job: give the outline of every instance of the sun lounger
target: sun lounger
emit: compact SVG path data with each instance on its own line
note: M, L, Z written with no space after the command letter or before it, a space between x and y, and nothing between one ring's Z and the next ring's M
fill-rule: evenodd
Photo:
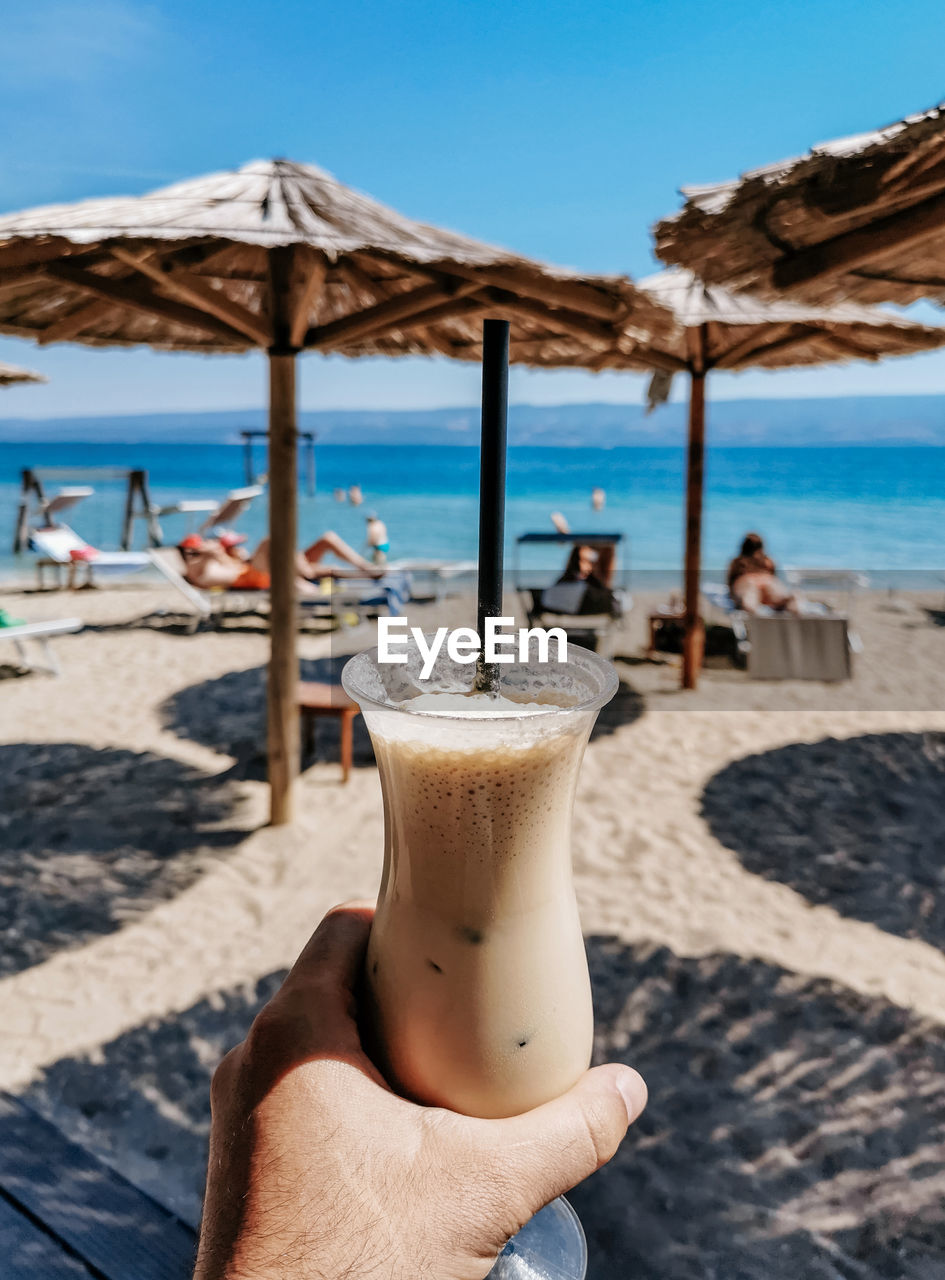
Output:
M413 580L419 579L425 588L429 582L430 587L429 598L437 602L443 597L446 585L450 580L461 576L475 573L478 568L478 562L474 560L465 560L451 561L416 558L408 558L390 562L386 567L393 572L401 572L409 574ZM426 598L426 593L422 588L420 594Z
M567 598L560 592L562 587L579 587L582 595L585 588L584 583L567 583L543 589L525 589L519 591L525 602L528 627L560 628L566 632L569 642L593 649L606 657L612 657L619 623L633 605L632 597L620 591L614 592L616 606L613 612L598 614L581 614L574 611L580 602L580 596L570 591Z
M416 559L403 559L390 562L387 567L392 570L397 570L412 573L428 573L447 578L476 571L479 563L475 560L466 560L450 561L430 559Z
M812 567L792 567L784 568L784 578L791 585L804 590L817 589L843 592L851 595L857 591L868 586L870 581L869 576L858 571L847 569Z
M30 531L29 543L41 558L36 562L40 588L44 585L44 568L55 567L58 575L63 567L68 571L67 584L71 589L77 586L80 573L84 567L88 584L100 577L120 577L146 569L150 562L148 553L143 551L101 551L93 547L67 525Z
M756 615L746 617L748 676L758 680L778 680L791 679L833 682L849 679L852 674L851 648L848 618L844 615L804 616L782 614Z
M257 497L261 496L264 491L261 485L253 485L230 491L224 501L209 515L200 528L200 532L204 533L217 526L228 527L235 523L246 511Z
M810 616L814 608L824 611L824 616L835 613L845 614L851 622L848 628L848 643L852 653L861 653L864 646L859 635L853 628L853 619L855 596L861 590L869 586L870 580L868 575L857 570L813 567L787 567L783 573L788 583L802 591L826 591L839 597L836 607L826 602L805 600L802 596L801 611L804 616Z
M44 671L57 677L60 673L59 664L49 644L51 637L81 631L84 623L75 617L61 620L27 623L17 625L0 627L0 640L6 639L12 641L22 666L29 670ZM40 664L30 660L26 644L29 640L35 643L42 653L44 663Z
M410 577L402 572L390 572L379 578L364 578L350 577L325 579L325 588L317 595L300 596L298 603L306 615L344 621L346 616L353 615L359 620L361 613L374 609L386 609L392 614L400 614L410 596ZM261 603L268 603L269 593L264 590L206 590L195 587L185 579L179 568L180 558L176 548L157 548L146 553L150 563L177 591L188 604L195 629L205 622L218 621L228 614L255 611Z
M731 623L739 651L746 656L748 675L755 680L793 679L835 681L849 679L852 674L852 654L862 650L862 644L851 626L848 612L835 609L826 603L802 598L799 602L800 615L762 607L753 615L737 609L724 583L702 583L701 592L711 605L725 614ZM843 571L817 571L820 584L842 582L846 587L862 576ZM787 570L785 576L792 585L799 585L800 578L791 579Z
M528 544L564 548L583 545L596 546L620 546L624 540L622 533L598 533L564 532L560 530L554 533L530 532L517 536L515 570L516 587L524 607L529 627L560 627L566 632L570 641L596 650L606 656L612 656L620 619L633 608L632 596L620 590L613 591L614 605L612 611L600 614L583 614L578 612L586 590L586 583L578 581L536 587L524 583L525 571L520 570L518 563L519 548Z
M153 548L147 553L150 564L178 593L186 602L193 621L192 630L196 630L203 622L209 620L214 612L211 593L192 586L183 576L179 568L181 558L176 548Z
M54 517L71 508L84 499L93 495L94 489L88 486L62 486L45 504L45 519L52 527L54 523Z
M184 499L164 505L152 504L151 510L154 515L160 517L179 514L202 514L205 518L199 529L202 533L216 526L229 527L244 514L255 498L259 497L264 491L261 485L253 485L229 491L224 500L195 498L191 499Z
M351 607L366 609L386 608L390 616L401 615L412 596L412 583L409 573L389 567L381 578L337 578L329 579L331 593L337 597L348 600Z
M253 485L229 491L224 500L197 498L182 499L168 504L150 504L150 514L155 521L167 516L182 515L203 517L198 530L202 534L216 527L231 527L264 491L263 486ZM158 543L163 544L164 536L161 526L157 525Z

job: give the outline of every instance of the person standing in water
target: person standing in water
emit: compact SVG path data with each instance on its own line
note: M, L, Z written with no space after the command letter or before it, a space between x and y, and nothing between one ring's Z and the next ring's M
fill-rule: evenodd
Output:
M371 560L375 566L386 564L389 550L389 539L386 525L373 511L366 516L366 541L371 553Z

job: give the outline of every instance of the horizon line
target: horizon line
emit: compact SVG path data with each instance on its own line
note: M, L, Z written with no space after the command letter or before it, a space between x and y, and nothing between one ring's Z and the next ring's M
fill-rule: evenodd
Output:
M102 420L125 417L137 418L214 414L255 414L269 412L265 403L255 406L235 406L216 408L157 409L148 411L118 410L72 414L48 414L42 417L24 413L0 418L0 426L7 422L81 421L89 419ZM711 398L711 407L723 404L783 403L825 400L838 401L896 399L945 399L945 390L916 392L889 391L787 396L720 396ZM298 413L430 413L478 411L480 406L473 402L465 404L447 404L435 406L393 406L384 408L365 406L299 406ZM552 402L510 401L507 408L541 410L572 408L646 408L642 401L581 400ZM685 406L688 401L683 397L659 406L652 412L674 405Z

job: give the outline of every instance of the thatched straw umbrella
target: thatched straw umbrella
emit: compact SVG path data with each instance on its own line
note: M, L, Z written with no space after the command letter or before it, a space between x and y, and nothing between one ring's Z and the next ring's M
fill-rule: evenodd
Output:
M683 188L685 203L681 212L658 223L654 230L659 258L691 269L709 282L821 303L840 299L907 304L926 297L945 305L945 103L876 131L817 145L808 154L745 173L738 180L712 186Z
M0 362L0 386L28 383L44 383L48 380L41 374L12 365Z
M142 197L91 200L37 209L0 218L0 331L48 342L68 340L94 345L145 345L168 350L233 353L259 347L269 353L270 525L272 568L268 735L272 822L289 820L293 781L298 771L294 557L296 545L296 356L305 349L348 355L440 354L466 359L480 358L479 322L486 313L513 321L512 359L538 365L587 365L621 333L624 348L672 324L661 308L623 277L589 280L403 217L311 167L275 159L171 186Z
M699 610L705 426L705 377L711 369L737 371L752 367L776 369L916 353L945 345L945 329L915 324L885 311L849 304L824 310L788 302L768 302L703 284L688 271L668 270L638 282L642 289L673 312L678 325L671 342L655 338L649 356L659 355L661 371L672 367L690 376L687 470L685 572L685 610L682 681L684 688L696 688L704 644L704 629ZM600 357L599 367L641 367L640 349L627 356ZM651 406L667 398L670 381L661 372L651 385Z

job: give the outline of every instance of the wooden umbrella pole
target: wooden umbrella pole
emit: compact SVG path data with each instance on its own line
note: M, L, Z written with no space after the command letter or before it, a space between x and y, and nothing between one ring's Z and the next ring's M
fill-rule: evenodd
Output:
M291 252L273 250L270 255L274 344L269 351L269 444L268 461L270 564L270 658L268 674L267 720L268 775L270 784L270 821L273 826L292 821L295 783L299 772L299 742L296 574L297 532L297 450L296 351L289 343Z
M699 607L701 558L701 533L704 473L705 405L705 370L692 368L691 373L688 431L685 570L685 606L682 675L682 688L696 689L704 653L705 633Z

